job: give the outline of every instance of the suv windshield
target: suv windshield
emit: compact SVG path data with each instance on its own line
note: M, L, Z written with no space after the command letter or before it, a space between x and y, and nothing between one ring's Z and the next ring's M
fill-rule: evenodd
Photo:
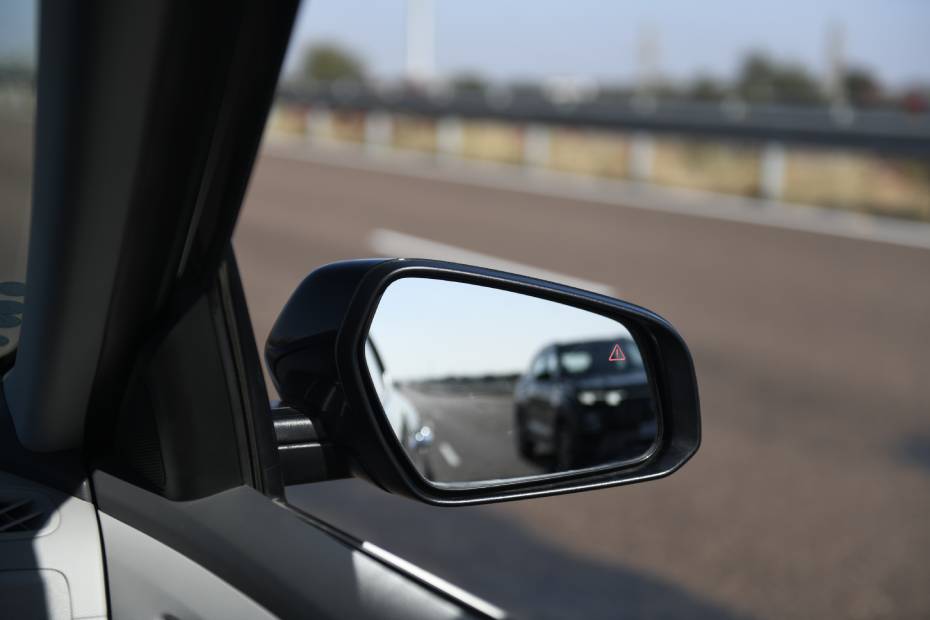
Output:
M0 4L0 239L0 359L16 347L24 307L26 255L28 240L33 162L33 132L35 111L36 73L36 25L37 3L33 0L15 0Z
M639 352L633 341L628 339L622 339L617 341L604 341L581 343L563 346L559 348L559 360L562 371L569 376L595 376L604 375L616 372L630 372L643 369L643 363ZM613 355L615 345L619 345L622 354Z

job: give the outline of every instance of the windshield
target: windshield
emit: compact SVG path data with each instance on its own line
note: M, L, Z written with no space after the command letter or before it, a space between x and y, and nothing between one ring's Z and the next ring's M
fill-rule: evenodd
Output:
M33 132L35 111L36 57L36 2L32 0L15 0L0 4L0 358L13 351L17 343L24 305L25 289L26 255L28 240L33 160Z
M639 350L631 339L620 339L616 341L606 341L582 343L560 347L559 360L562 371L568 376L600 376L618 372L625 373L643 369L643 363Z

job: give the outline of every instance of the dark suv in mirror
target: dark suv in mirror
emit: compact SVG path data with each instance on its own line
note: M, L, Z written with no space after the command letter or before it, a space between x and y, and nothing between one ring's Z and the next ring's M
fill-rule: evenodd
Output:
M657 435L657 416L642 358L633 338L623 337L612 340L600 340L547 345L534 357L527 372L517 382L514 395L515 438L520 455L528 459L549 458L556 469L574 468L627 458L635 458L647 452Z

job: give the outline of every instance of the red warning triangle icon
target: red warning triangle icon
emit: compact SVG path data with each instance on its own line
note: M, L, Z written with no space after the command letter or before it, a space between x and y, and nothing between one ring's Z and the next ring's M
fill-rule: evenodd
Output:
M624 354L621 349L619 344L615 344L610 354L608 361L612 362L617 361L625 361L626 359Z

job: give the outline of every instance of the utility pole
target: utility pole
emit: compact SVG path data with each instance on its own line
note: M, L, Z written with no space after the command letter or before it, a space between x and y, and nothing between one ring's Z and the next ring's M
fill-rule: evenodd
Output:
M840 21L829 25L826 34L826 57L827 73L826 84L828 96L832 107L837 108L843 108L847 106L847 95L845 87L845 76L846 72L845 61L845 27Z
M637 39L636 60L636 77L635 92L631 102L634 109L642 114L653 114L658 106L658 96L657 89L659 81L658 72L659 53L658 32L653 25L639 27ZM630 177L636 180L648 182L652 178L655 155L655 143L653 135L647 131L635 131L631 139L628 165Z
M652 25L640 26L638 32L636 54L636 74L635 97L641 101L654 101L657 96L656 92L659 80L659 49L658 30Z
M406 41L406 78L409 82L417 84L427 84L435 77L435 42L434 5L433 0L407 0Z

